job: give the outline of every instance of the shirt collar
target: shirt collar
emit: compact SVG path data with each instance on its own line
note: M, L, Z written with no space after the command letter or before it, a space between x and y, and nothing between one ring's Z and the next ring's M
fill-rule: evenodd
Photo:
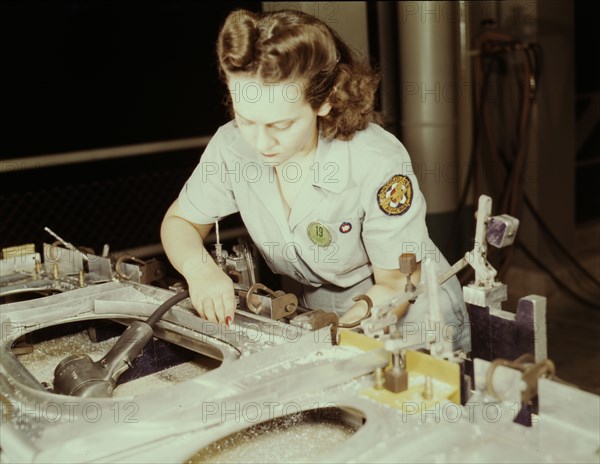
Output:
M349 186L350 176L350 153L349 142L335 139L331 140L327 140L320 136L319 137L315 159L311 168L312 185L336 193L340 193ZM237 128L235 128L236 135L228 146L228 149L237 156L250 161L268 166L272 166L274 164L262 160L248 145L244 140ZM234 122L229 122L235 127Z
M313 185L318 187L338 194L348 187L350 179L350 151L348 142L335 139L329 141L319 136L319 140L313 166Z

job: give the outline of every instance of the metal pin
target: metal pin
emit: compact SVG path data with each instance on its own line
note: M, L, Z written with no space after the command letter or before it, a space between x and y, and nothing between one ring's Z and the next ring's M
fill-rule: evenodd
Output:
M431 400L433 397L433 388L432 379L430 376L426 376L425 381L425 383L423 393L423 398L426 400Z
M219 221L215 221L215 225L216 241L215 246L216 262L218 266L222 269L224 268L224 260L222 254L222 245L220 241Z
M375 369L374 374L374 388L379 390L383 389L384 385L384 372L382 367L379 367Z
M38 276L40 276L42 272L42 265L40 261L36 259L35 262L35 274Z
M72 250L76 250L76 249L73 245L68 242L67 242L59 236L48 227L44 227L45 232L46 231L60 242L66 247Z
M68 242L63 239L54 232L48 227L45 227L44 230L46 231L60 242L66 247L71 250L80 253L84 260L88 262L88 258L87 254L82 252L75 247L75 246Z

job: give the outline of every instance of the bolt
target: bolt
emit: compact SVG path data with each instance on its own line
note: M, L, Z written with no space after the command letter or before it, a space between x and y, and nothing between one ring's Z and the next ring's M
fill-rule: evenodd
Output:
M425 383L423 393L423 398L426 400L431 400L433 397L433 388L432 379L430 376L426 376L425 381Z
M379 367L375 369L374 374L374 387L379 390L383 389L384 383L384 373L383 368Z

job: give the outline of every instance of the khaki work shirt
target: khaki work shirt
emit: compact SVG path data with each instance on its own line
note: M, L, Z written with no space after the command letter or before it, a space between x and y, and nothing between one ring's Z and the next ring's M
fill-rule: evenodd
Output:
M449 264L429 237L425 221L426 203L414 174L408 152L398 139L378 125L371 124L349 141L319 139L313 163L303 177L299 165L292 162L279 172L289 181L305 179L288 218L285 212L273 163L261 157L244 141L233 120L218 130L207 146L198 165L180 193L179 203L188 221L200 224L210 224L228 215L239 212L249 234L268 265L274 273L288 276L308 287L321 287L322 292L306 292L318 302L334 300L333 307L323 309L342 313L350 307L353 285L362 292L372 284L373 265L383 269L399 269L399 256L403 253L414 253L418 262L427 257L435 262L438 274L448 269ZM443 286L448 309L445 320L463 327L468 318L458 280L454 277ZM420 297L404 319L423 320L427 313L426 300ZM456 344L466 347L470 345L470 335L464 330ZM332 285L343 293L343 306L335 302L336 295L330 296Z

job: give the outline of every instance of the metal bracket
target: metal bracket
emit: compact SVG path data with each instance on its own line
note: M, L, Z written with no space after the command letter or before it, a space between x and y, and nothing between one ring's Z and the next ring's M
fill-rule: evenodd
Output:
M295 312L298 306L298 298L293 294L284 292L280 290L274 291L260 283L254 283L247 291L239 290L240 305L255 314L262 315L277 320L290 316ZM265 292L267 296L256 294L259 290Z

